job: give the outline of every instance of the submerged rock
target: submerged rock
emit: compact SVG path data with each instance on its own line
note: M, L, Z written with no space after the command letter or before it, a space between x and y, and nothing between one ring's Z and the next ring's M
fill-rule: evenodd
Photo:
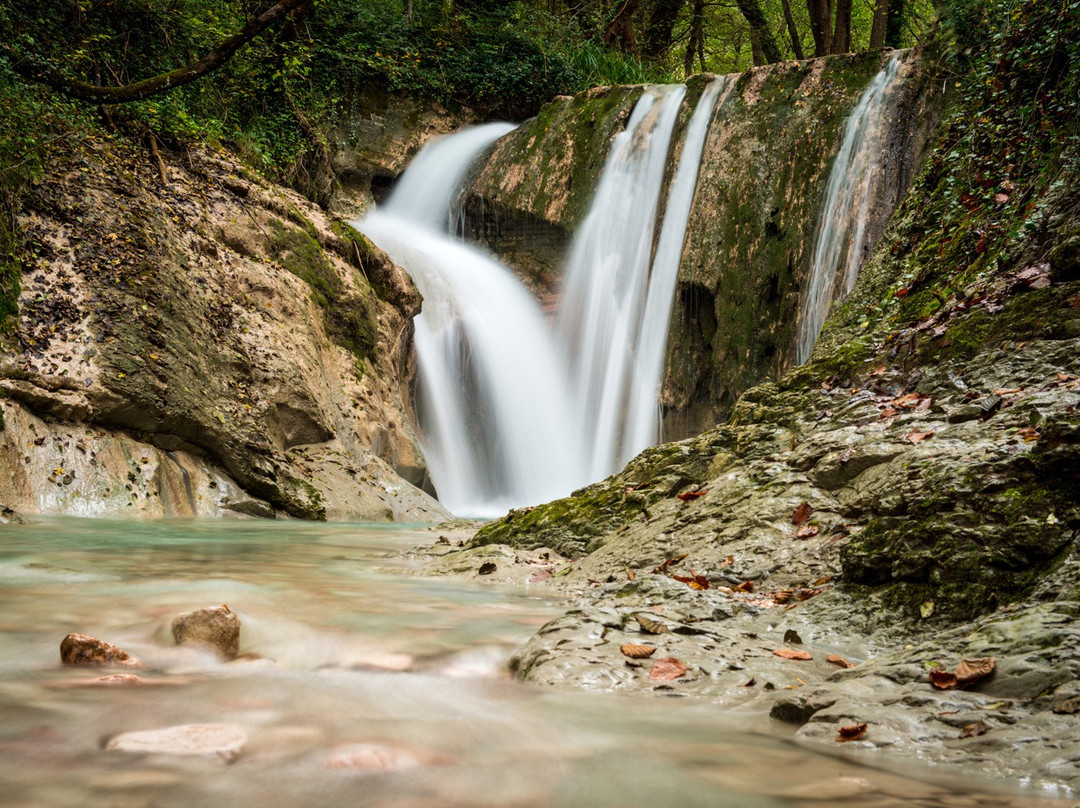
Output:
M172 633L177 645L194 645L209 648L227 659L233 659L238 655L239 647L240 619L226 605L203 608L183 613L175 618L172 623Z
M61 660L63 664L75 666L93 666L114 665L128 667L140 667L142 663L118 647L88 635L71 633L62 640L60 647Z
M248 738L246 730L236 724L190 724L157 729L124 733L109 740L106 746L107 750L134 753L216 757L228 762L236 759L245 748Z

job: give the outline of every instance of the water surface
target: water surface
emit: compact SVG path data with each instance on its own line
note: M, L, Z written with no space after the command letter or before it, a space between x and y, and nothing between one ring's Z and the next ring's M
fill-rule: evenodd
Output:
M505 661L514 648L561 608L540 593L411 574L399 551L437 537L429 531L379 527L260 522L119 523L96 520L55 520L0 530L0 806L158 807L187 806L426 806L914 806L1035 805L1031 799L982 793L970 784L922 784L925 773L889 774L796 747L777 735L779 727L733 727L711 705L679 698L643 698L532 689L504 677ZM205 722L238 724L248 733L248 745L236 761L106 751L105 743L118 733ZM172 644L168 624L181 611L225 602L242 617L241 660L227 664ZM143 685L81 686L108 671L64 668L59 664L59 641L73 630L115 643L147 663ZM389 769L372 771L356 763L355 749L379 750Z

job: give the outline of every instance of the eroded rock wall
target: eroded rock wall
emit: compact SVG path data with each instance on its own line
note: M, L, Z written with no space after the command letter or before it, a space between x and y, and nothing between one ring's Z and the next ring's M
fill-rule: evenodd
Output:
M430 520L446 513L418 487L426 477L411 425L409 394L398 380L408 377L411 318L421 302L408 277L363 237L329 218L297 195L263 181L223 154L197 150L165 163L161 175L146 154L119 143L87 141L71 151L25 201L23 225L35 258L22 277L19 317L6 338L0 376L6 427L0 435L0 452L14 479L0 484L0 502L16 510L45 513L213 514L244 499L248 513L363 520Z
M862 92L891 54L878 52L772 65L727 78L731 84L717 108L703 156L698 186L689 221L669 339L667 371L662 392L667 439L695 434L720 421L741 392L793 365L800 298L808 279L816 229L831 161L840 145L843 125ZM641 87L603 88L552 102L538 116L501 141L468 188L464 204L471 235L498 252L541 295L558 295L560 264L573 233L585 215L611 141L624 126ZM873 203L868 230L878 236L918 166L924 143L936 122L935 103L923 67L915 54L906 54L883 153L884 194ZM691 79L678 131L683 131L708 76ZM670 158L673 166L682 146L679 133Z

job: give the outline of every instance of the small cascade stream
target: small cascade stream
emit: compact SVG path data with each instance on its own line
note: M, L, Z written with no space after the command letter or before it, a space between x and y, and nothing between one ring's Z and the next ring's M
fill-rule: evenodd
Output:
M803 298L798 331L797 362L801 364L808 359L833 304L847 295L853 288L861 267L874 245L868 237L867 228L871 205L878 187L887 115L901 65L901 55L896 53L868 85L845 124L842 142L831 169L824 196L824 205L819 220L808 289Z
M706 88L688 127L679 164L670 188L658 242L655 235L674 129L686 90L682 84L647 88L624 131L613 142L592 206L570 252L562 298L566 301L553 327L545 319L537 302L509 269L487 254L452 237L449 223L454 197L473 159L512 126L492 123L427 143L402 177L386 205L355 224L411 275L424 298L423 311L415 320L419 372L417 404L425 455L441 501L455 514L494 517L513 507L555 499L609 474L659 438L658 391L676 276L705 138L724 79L716 79Z

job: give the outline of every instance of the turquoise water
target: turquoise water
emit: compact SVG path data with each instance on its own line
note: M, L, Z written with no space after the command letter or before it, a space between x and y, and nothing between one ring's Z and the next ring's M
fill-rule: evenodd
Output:
M795 747L769 729L726 725L709 704L670 698L636 698L536 690L507 679L502 671L513 648L561 609L537 592L419 576L400 551L433 541L437 534L416 529L277 522L190 522L126 523L89 520L57 520L0 528L0 806L159 807L192 806L376 806L402 808L457 806L923 806L1036 805L1038 801L978 793L966 785L929 785ZM117 734L195 723L224 723L240 727L248 739L236 760L112 751L105 746ZM225 603L242 618L241 660L227 663L173 644L168 625L180 611ZM142 684L85 686L108 671L65 668L59 662L59 642L73 630L115 643L143 661Z

